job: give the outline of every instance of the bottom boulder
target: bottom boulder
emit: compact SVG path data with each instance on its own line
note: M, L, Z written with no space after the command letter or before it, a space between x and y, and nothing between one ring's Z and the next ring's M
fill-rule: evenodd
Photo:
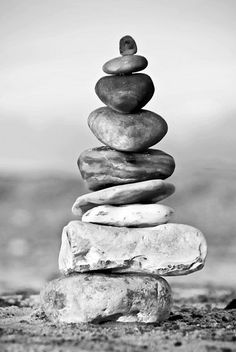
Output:
M98 274L90 273L88 274L76 274L51 281L41 292L41 296L42 308L48 318L54 322L77 323L86 323L84 322L98 323L107 321L128 322L137 322L150 323L162 321L168 318L170 312L172 299L170 287L164 279L156 275L120 274Z

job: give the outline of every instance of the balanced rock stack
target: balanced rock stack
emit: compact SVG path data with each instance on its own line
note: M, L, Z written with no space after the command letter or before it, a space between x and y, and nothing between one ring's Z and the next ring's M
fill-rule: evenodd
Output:
M189 274L203 267L207 250L205 238L199 230L185 224L168 223L173 211L170 207L157 203L174 192L174 185L162 180L167 178L173 173L175 166L173 157L160 150L148 148L159 142L167 132L167 123L162 117L153 112L142 109L153 96L154 86L150 77L142 73L134 73L146 69L147 61L143 56L136 55L137 49L135 41L128 35L120 40L120 56L105 63L102 70L109 75L101 78L97 83L95 89L98 96L106 106L97 109L90 114L88 121L90 129L105 146L87 150L80 155L78 165L83 178L92 192L81 196L75 202L71 211L78 216L78 221L72 221L63 229L61 249L59 256L59 269L65 276L50 282L42 292L42 306L47 316L55 321L66 322L98 322L112 320L122 322L138 322L151 323L167 319L171 308L171 288L162 276Z

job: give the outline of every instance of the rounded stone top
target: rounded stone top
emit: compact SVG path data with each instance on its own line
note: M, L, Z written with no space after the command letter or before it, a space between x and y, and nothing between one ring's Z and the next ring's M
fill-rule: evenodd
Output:
M129 55L135 55L133 54L137 53L137 46L135 41L131 36L127 35L120 39L119 46L120 53L122 56Z

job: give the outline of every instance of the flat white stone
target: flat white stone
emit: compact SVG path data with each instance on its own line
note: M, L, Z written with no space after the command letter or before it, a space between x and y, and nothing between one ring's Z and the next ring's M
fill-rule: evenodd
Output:
M107 321L152 323L162 321L168 318L170 311L172 301L170 288L167 282L163 278L156 276L152 276L129 274L122 275L112 274L108 275L100 274L78 274L51 281L41 293L42 308L49 319L55 322L74 323L81 323L90 322L97 323Z
M122 227L149 227L167 223L174 211L169 207L164 205L158 204L130 204L128 205L122 205L118 206L110 205L101 205L93 208L87 211L82 217L82 222L88 222L100 224L107 225Z
M118 205L136 203L155 203L161 200L166 198L174 193L175 189L174 185L165 181L157 179L158 180L151 180L121 185L111 187L107 188L97 191L85 194L77 198L72 208L72 212L76 215L81 218L82 214L88 210L98 205L108 204L113 205Z
M155 274L164 276L169 275L181 275L188 274L201 269L204 265L207 252L207 247L205 239L202 233L197 229L187 225L170 223L154 227L142 228L134 228L107 226L88 223L77 221L72 221L63 229L61 247L59 255L59 268L62 273L67 274L74 272L81 272L111 269L117 272L138 272L150 274Z

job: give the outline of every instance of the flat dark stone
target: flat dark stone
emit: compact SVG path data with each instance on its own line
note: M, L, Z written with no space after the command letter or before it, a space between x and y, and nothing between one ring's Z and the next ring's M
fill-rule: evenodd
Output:
M173 157L162 151L153 149L149 149L141 153L128 153L116 151L108 147L99 147L83 151L78 160L78 164L81 174L89 189L93 190L97 190L117 185L132 183L155 179L165 179L171 175L175 168L175 163Z

